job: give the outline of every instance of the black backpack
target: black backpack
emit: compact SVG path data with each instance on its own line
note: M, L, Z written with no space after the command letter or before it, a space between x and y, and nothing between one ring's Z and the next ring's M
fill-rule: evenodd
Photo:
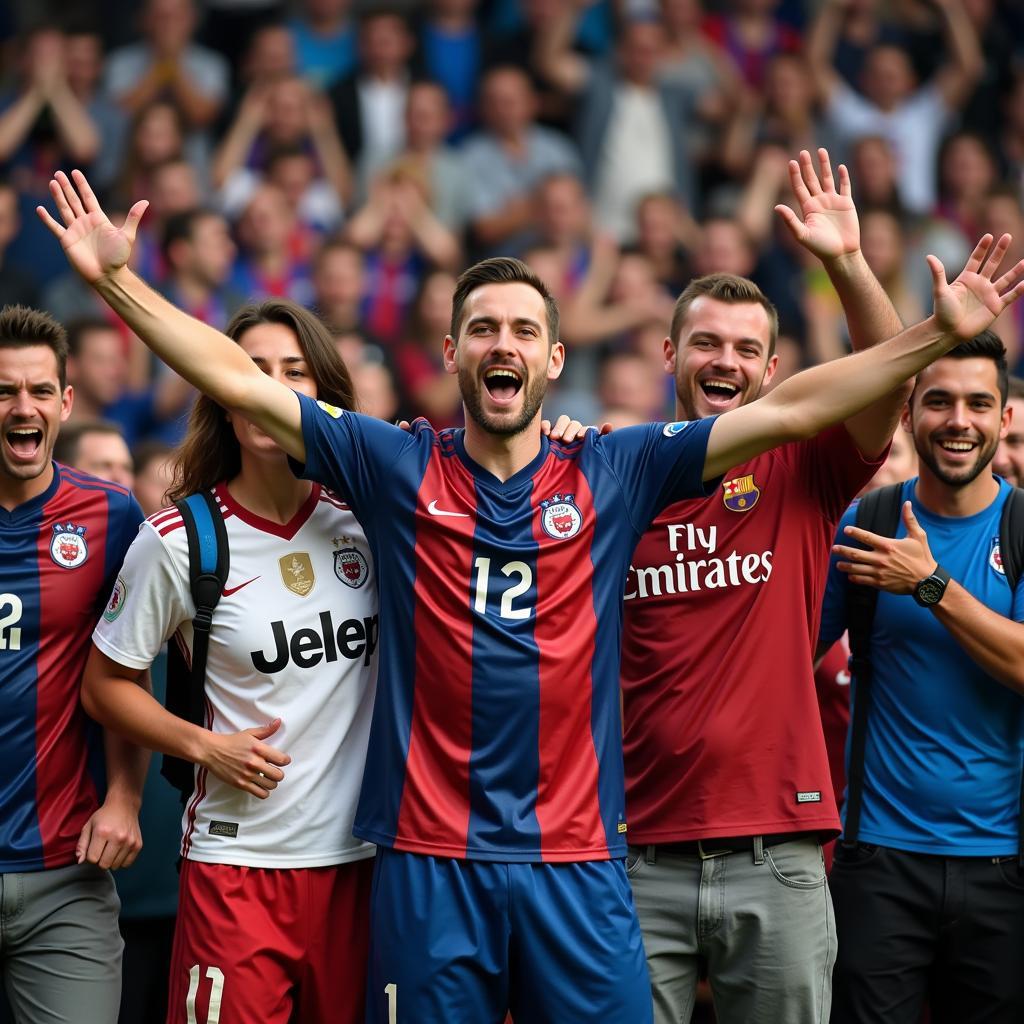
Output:
M857 684L851 720L845 823L842 840L843 846L852 847L857 843L861 815L864 759L873 670L870 655L870 642L878 594L876 588L847 583L849 637L851 652L851 673ZM1003 507L1000 523L1000 551L1004 570L1012 593L1024 571L1024 489L1013 488ZM859 502L856 513L856 526L883 536L894 537L901 518L903 484L897 483L868 493ZM1022 774L1019 852L1020 865L1024 870L1024 774Z
M193 647L191 665L180 646L172 640L168 645L166 705L168 711L196 725L206 726L205 679L209 640L213 614L227 580L229 568L229 552L226 529L218 502L210 492L204 491L174 503L183 518L188 542L190 590L196 609L193 625ZM194 786L194 765L189 761L164 754L160 772L179 792L186 801Z

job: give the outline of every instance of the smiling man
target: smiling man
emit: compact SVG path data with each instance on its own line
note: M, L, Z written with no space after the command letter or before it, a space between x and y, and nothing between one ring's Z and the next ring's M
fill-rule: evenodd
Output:
M541 436L541 400L563 365L556 304L538 278L520 261L500 257L473 266L458 279L443 365L461 381L466 429L435 432L421 420L410 432L304 398L263 374L236 345L155 294L125 266L145 203L136 204L121 230L108 222L83 176L58 173L51 186L64 226L40 211L74 267L160 357L223 406L259 425L304 468L346 498L366 530L381 582L379 679L364 782L354 832L379 846L373 893L368 1021L468 1024L502 1021L508 1007L519 1020L643 1024L651 1019L650 991L640 935L624 867L626 843L618 674L622 584L635 543L659 511L674 501L703 494L724 470L778 444L807 437L852 414L985 325L1023 291L1024 263L992 282L1010 238L982 240L963 274L950 286L934 260L936 315L877 348L791 378L766 398L715 419L637 426L563 446Z
M119 904L108 869L130 864L141 845L136 818L147 758L111 734L106 736L107 796L94 775L101 752L80 705L80 686L91 634L142 517L137 504L125 489L54 463L51 458L58 431L72 409L72 390L66 383L67 340L63 328L44 313L16 306L0 309L0 539L0 673L7 766L0 788L0 874L5 900L3 936L0 947L5 988L17 1018L105 1024L118 1016L122 943L117 922Z
M627 578L622 669L626 782L631 851L627 866L641 920L658 1023L689 1021L694 1005L700 961L706 962L716 1013L724 1024L827 1019L836 935L819 842L839 829L813 676L812 649L832 538L841 514L882 463L908 389L901 387L846 422L800 442L778 446L731 466L712 496L676 503L661 512L638 546ZM754 283L733 274L712 274L693 281L679 297L665 346L667 370L675 375L677 417L695 421L749 407L776 373L777 311ZM820 181L806 150L789 168L800 214L783 214L796 240L821 259L841 298L855 348L867 348L900 331L900 319L860 253L858 219L843 166L838 190L823 149Z
M994 453L1010 427L1005 350L995 333L986 331L921 372L902 420L919 456L919 475L901 485L902 516L893 541L857 528L855 508L843 517L822 615L821 648L829 646L850 624L854 585L880 588L867 652L855 653L850 699L869 701L859 774L848 763L848 778L859 778L859 829L848 819L853 796L848 793L844 825L851 830L837 846L831 878L839 940L832 1021L841 1024L917 1021L929 996L933 1020L1011 1022L1024 1020L1024 866L1019 859L1024 748L1024 577L1011 589L1001 554L1003 509L1013 489L990 471ZM861 697L864 663L870 662L870 696Z

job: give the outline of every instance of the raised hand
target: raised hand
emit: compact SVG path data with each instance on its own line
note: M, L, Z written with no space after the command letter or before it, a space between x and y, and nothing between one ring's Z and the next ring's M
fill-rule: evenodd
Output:
M149 204L145 199L132 206L121 228L115 227L104 213L85 177L79 170L73 170L71 180L63 171L57 171L49 187L65 226L57 222L43 206L36 207L37 214L59 241L69 262L90 285L122 268L128 261L140 221Z
M947 284L944 266L935 255L926 256L933 280L934 314L939 328L962 341L969 340L990 326L1005 308L1024 294L1024 259L997 278L993 279L1012 240L1010 234L1003 234L993 247L993 235L987 234L981 238L960 275L952 282Z
M828 154L824 147L817 150L820 168L820 179L813 166L811 154L805 150L800 151L799 160L790 160L788 166L792 188L800 210L800 215L787 205L781 204L775 207L794 239L823 261L836 259L856 253L860 248L859 220L851 194L849 174L845 165L840 164L838 170L839 186L837 191Z

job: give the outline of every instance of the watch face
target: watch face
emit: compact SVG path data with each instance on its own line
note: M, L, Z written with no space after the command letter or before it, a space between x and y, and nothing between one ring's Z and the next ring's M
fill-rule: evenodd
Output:
M941 582L932 578L927 578L918 585L917 592L919 598L922 604L931 605L938 603L943 595L945 587Z

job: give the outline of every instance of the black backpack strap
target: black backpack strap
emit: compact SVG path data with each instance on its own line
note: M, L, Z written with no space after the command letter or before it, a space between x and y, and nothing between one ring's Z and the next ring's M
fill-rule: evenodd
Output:
M873 670L870 655L870 645L878 594L875 588L847 582L848 608L847 620L851 655L851 675L857 681L852 710L844 828L841 842L848 847L856 844L859 831L861 813L865 750ZM858 527L880 535L894 536L898 526L902 503L902 484L898 483L869 492L858 503L855 522Z
M228 576L230 557L226 530L218 502L210 492L203 491L175 503L182 517L188 542L190 590L196 610L193 620L193 645L190 665L185 662L182 652L174 644L170 645L167 686L167 709L179 717L201 726L205 724L205 689L206 667L213 613L219 601ZM193 766L184 760L165 755L160 772L186 796L193 788Z
M1016 591L1017 584L1024 574L1024 489L1014 487L1003 506L1000 523L1000 552L1004 571L1012 594ZM1020 869L1024 870L1024 769L1022 775L1019 809L1019 841L1018 852Z

